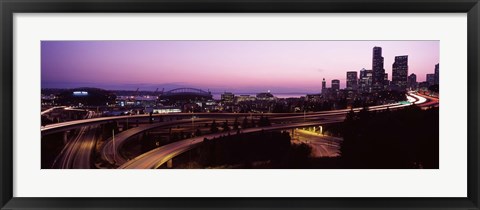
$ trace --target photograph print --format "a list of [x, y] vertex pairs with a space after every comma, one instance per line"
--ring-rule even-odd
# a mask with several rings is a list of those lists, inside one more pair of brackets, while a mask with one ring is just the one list
[[439, 40], [410, 41], [307, 41], [285, 40], [279, 41], [187, 40], [63, 41], [41, 41], [41, 169], [320, 169], [439, 169]]

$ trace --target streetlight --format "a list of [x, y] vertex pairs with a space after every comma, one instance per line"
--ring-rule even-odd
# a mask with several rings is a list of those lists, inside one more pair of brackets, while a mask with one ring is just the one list
[[193, 114], [191, 120], [192, 118], [192, 136], [196, 135], [195, 134], [195, 130], [194, 121], [195, 117]]
[[115, 136], [114, 129], [112, 129], [112, 139], [113, 155], [113, 162], [116, 163], [116, 156], [115, 141]]

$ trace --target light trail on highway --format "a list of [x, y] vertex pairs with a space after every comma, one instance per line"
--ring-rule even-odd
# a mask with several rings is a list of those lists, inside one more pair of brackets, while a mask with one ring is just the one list
[[335, 137], [324, 135], [310, 131], [305, 130], [301, 129], [294, 129], [294, 137], [292, 138], [293, 142], [301, 142], [310, 145], [312, 149], [312, 156], [317, 157], [334, 157], [339, 156], [340, 151], [340, 145], [343, 140], [342, 138]]
[[[169, 160], [180, 154], [198, 146], [205, 138], [210, 139], [228, 135], [229, 131], [217, 134], [211, 134], [175, 142], [152, 150], [141, 155], [133, 159], [118, 167], [118, 169], [152, 169], [157, 168]], [[310, 117], [330, 117], [317, 122], [306, 122], [302, 123], [271, 125], [273, 126], [265, 127], [253, 128], [241, 130], [242, 133], [247, 133], [283, 129], [313, 126], [341, 122], [345, 119], [345, 114], [351, 110], [358, 112], [363, 108], [359, 108], [355, 109], [343, 110], [339, 113], [326, 112], [309, 116]], [[395, 105], [384, 105], [372, 107], [369, 107], [368, 111], [373, 111], [391, 109], [397, 109], [416, 104], [416, 105], [427, 102], [423, 97], [413, 93], [409, 93], [410, 96], [409, 103], [404, 104], [400, 103], [396, 103]], [[296, 116], [300, 118], [304, 116]]]
[[53, 110], [66, 108], [66, 106], [56, 106], [58, 107], [53, 107], [48, 109], [41, 112], [41, 115], [44, 115], [48, 113], [53, 111]]
[[[104, 145], [101, 151], [101, 158], [111, 164], [120, 165], [128, 161], [125, 157], [123, 157], [120, 151], [122, 147], [129, 139], [138, 134], [149, 130], [166, 126], [173, 125], [188, 123], [190, 122], [190, 119], [185, 119], [172, 122], [157, 123], [148, 125], [141, 126], [124, 131], [115, 136], [115, 141], [114, 143], [113, 138], [109, 138]], [[294, 116], [279, 117], [271, 116], [271, 121], [290, 120], [299, 120], [303, 118], [305, 120], [311, 120], [317, 118], [331, 116], [336, 116], [338, 115], [343, 116], [351, 110], [355, 112], [359, 111], [364, 108], [356, 108], [352, 109], [347, 109], [327, 111], [322, 112], [319, 114], [310, 114], [307, 116], [298, 115]], [[397, 103], [393, 104], [381, 105], [375, 106], [371, 106], [369, 110], [379, 110], [392, 107], [394, 108], [408, 106], [404, 104]], [[196, 121], [206, 122], [205, 121], [221, 120], [225, 120], [227, 118], [223, 118], [209, 119], [201, 118]], [[416, 100], [410, 96], [411, 100], [410, 102], [414, 102]]]
[[[152, 129], [175, 125], [191, 123], [192, 119], [186, 119], [163, 122], [144, 125], [124, 131], [115, 136], [115, 143], [111, 138], [107, 140], [101, 150], [101, 158], [112, 164], [126, 168], [126, 164], [135, 160], [137, 163], [141, 157], [149, 157], [150, 152], [156, 151], [155, 154], [160, 161], [155, 163], [159, 166], [170, 159], [192, 148], [197, 144], [190, 144], [193, 142], [199, 142], [199, 139], [211, 138], [207, 135], [172, 143], [152, 150], [137, 157], [132, 160], [128, 160], [119, 153], [125, 142], [133, 136]], [[97, 126], [82, 126], [79, 133], [76, 138], [66, 144], [62, 151], [53, 164], [60, 168], [86, 168], [90, 167], [91, 161], [91, 155], [97, 140], [92, 128]], [[343, 121], [346, 114], [351, 111], [358, 112], [364, 108], [354, 108], [348, 109], [306, 113], [287, 113], [289, 114], [263, 113], [262, 115], [269, 116], [272, 122], [277, 122], [284, 123], [289, 120], [298, 122], [289, 124], [280, 124], [269, 127], [245, 129], [241, 132], [254, 132], [266, 129], [271, 130], [279, 127], [301, 126], [305, 123], [316, 124], [321, 124], [339, 122]], [[389, 109], [397, 109], [415, 104], [420, 105], [432, 101], [414, 93], [407, 94], [408, 103], [397, 103], [367, 107], [369, 111], [373, 111]], [[251, 113], [183, 113], [179, 116], [188, 117], [213, 116], [217, 116], [217, 118], [198, 118], [194, 120], [197, 122], [202, 122], [242, 117], [253, 116]], [[94, 118], [54, 124], [47, 127], [50, 129], [59, 128], [71, 125], [93, 125], [88, 122], [110, 121], [114, 119], [130, 119], [150, 117], [151, 116], [126, 116], [102, 118]], [[174, 117], [178, 115], [171, 116], [163, 114], [154, 116], [161, 116]], [[185, 141], [191, 143], [185, 146]], [[224, 134], [210, 134], [215, 136]], [[154, 161], [149, 158], [147, 162]], [[89, 117], [92, 117], [91, 112], [89, 112]], [[303, 119], [303, 123], [297, 123]], [[139, 164], [143, 166], [146, 164]]]
[[[125, 142], [131, 138], [136, 135], [144, 132], [150, 130], [163, 127], [175, 125], [188, 124], [192, 122], [192, 119], [185, 119], [181, 120], [166, 122], [157, 123], [145, 125], [129, 129], [120, 133], [117, 135], [115, 135], [115, 141], [112, 137], [106, 140], [106, 142], [101, 150], [101, 155], [102, 159], [112, 164], [122, 164], [127, 161], [120, 153], [120, 151]], [[194, 122], [204, 122], [211, 121], [217, 119], [206, 118], [202, 119], [198, 119]]]
[[[228, 135], [230, 132], [222, 132], [220, 133], [210, 134], [179, 141], [158, 148], [150, 151], [139, 156], [127, 162], [119, 167], [119, 169], [140, 169], [157, 168], [169, 160], [176, 156], [197, 146], [202, 143], [205, 138], [209, 139], [216, 138]], [[260, 127], [254, 128], [244, 129], [239, 132], [243, 133], [248, 133], [264, 131], [280, 130], [296, 128], [297, 127], [302, 127], [315, 126], [324, 123], [316, 122], [308, 122], [304, 123], [300, 123], [290, 124], [286, 125], [282, 124], [266, 127]], [[336, 122], [344, 120], [338, 117], [337, 119], [333, 119], [329, 122]]]
[[[52, 165], [52, 168], [57, 168], [68, 169], [72, 168], [79, 169], [86, 169], [90, 168], [92, 162], [91, 159], [92, 153], [95, 147], [96, 141], [95, 130], [97, 129], [96, 126], [85, 126], [81, 127], [77, 135], [66, 143], [62, 150], [56, 158]], [[87, 114], [86, 119], [94, 116], [94, 112], [90, 111]]]
[[[122, 116], [102, 117], [87, 119], [70, 121], [66, 122], [52, 124], [41, 127], [41, 134], [45, 135], [57, 132], [70, 130], [82, 126], [91, 125], [95, 125], [109, 122], [113, 121], [126, 120], [130, 120], [147, 119], [151, 117], [148, 113], [143, 115], [128, 115]], [[318, 112], [300, 113], [183, 113], [161, 114], [153, 114], [152, 117], [188, 117], [193, 114], [200, 117], [228, 117], [261, 116], [277, 117], [286, 116], [306, 116], [331, 113], [329, 114], [343, 113], [347, 113], [352, 109], [342, 109], [340, 110], [322, 111]], [[389, 107], [399, 105], [399, 103], [393, 103], [384, 105], [370, 106], [369, 108], [373, 110], [380, 108]], [[358, 111], [363, 108], [354, 108], [353, 111]], [[408, 95], [415, 97], [414, 93], [409, 93]]]

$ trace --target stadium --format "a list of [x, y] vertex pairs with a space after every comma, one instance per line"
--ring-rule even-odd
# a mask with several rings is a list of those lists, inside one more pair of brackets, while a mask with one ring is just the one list
[[213, 99], [212, 93], [198, 89], [192, 88], [178, 88], [162, 93], [159, 98], [160, 102], [161, 103], [165, 105], [183, 104], [188, 103], [196, 103], [205, 102]]

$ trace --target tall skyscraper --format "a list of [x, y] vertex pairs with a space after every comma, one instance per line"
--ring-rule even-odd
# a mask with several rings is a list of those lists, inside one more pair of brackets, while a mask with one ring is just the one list
[[385, 72], [384, 67], [384, 59], [382, 56], [382, 48], [377, 46], [373, 48], [373, 52], [372, 65], [373, 76], [372, 80], [374, 89], [378, 90], [383, 89], [384, 83], [384, 76]]
[[339, 90], [340, 88], [340, 81], [338, 79], [334, 79], [333, 81], [332, 79], [332, 83], [331, 86], [332, 90]]
[[388, 73], [385, 73], [384, 76], [384, 82], [383, 86], [384, 84], [384, 89], [388, 88], [389, 84], [390, 86], [390, 81], [388, 79]]
[[416, 89], [417, 87], [417, 79], [416, 74], [413, 73], [409, 75], [407, 79], [408, 88], [412, 90]]
[[435, 84], [435, 74], [426, 74], [426, 82], [427, 82], [429, 86], [431, 86]]
[[326, 83], [325, 78], [323, 78], [322, 83], [322, 92], [323, 94], [326, 89]]
[[409, 56], [406, 55], [402, 56], [397, 56], [395, 57], [395, 61], [392, 66], [392, 84], [394, 85], [401, 90], [405, 90], [407, 87], [408, 67], [408, 57]]
[[346, 76], [347, 76], [346, 88], [350, 90], [357, 90], [358, 86], [358, 82], [357, 73], [356, 71], [348, 71]]
[[373, 77], [373, 71], [371, 70], [367, 70], [363, 68], [364, 69], [360, 70], [359, 87], [359, 89], [363, 92], [371, 92], [371, 89]]
[[439, 84], [439, 64], [437, 64], [436, 63], [434, 72], [435, 76], [435, 80], [434, 84]]

